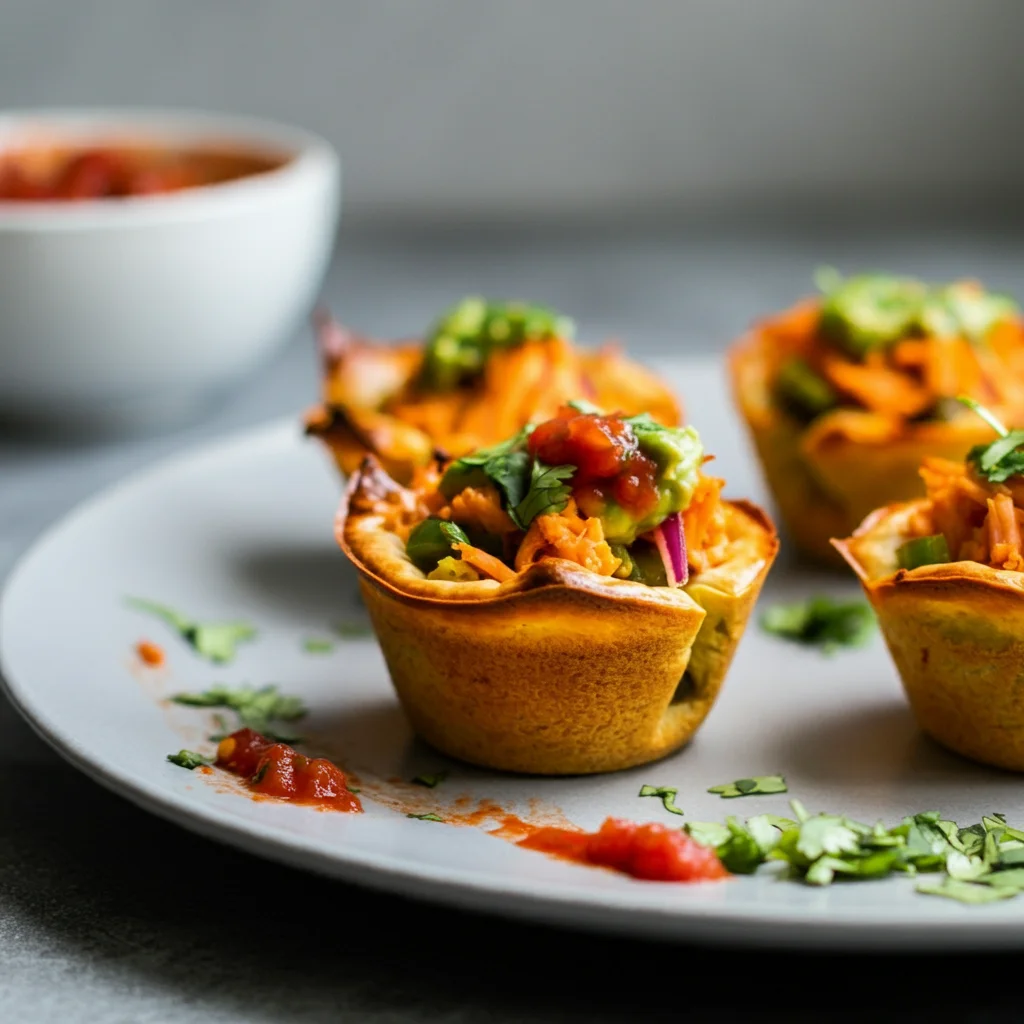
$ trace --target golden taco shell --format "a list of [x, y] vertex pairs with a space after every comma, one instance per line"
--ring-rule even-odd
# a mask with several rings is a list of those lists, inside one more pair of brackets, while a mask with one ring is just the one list
[[657, 587], [601, 576], [562, 559], [543, 559], [504, 583], [488, 580], [460, 584], [428, 579], [407, 559], [402, 541], [384, 528], [371, 506], [384, 494], [402, 501], [402, 490], [385, 476], [374, 459], [368, 457], [350, 482], [335, 525], [338, 542], [359, 571], [361, 591], [402, 706], [418, 735], [448, 755], [489, 768], [539, 774], [597, 773], [625, 768], [660, 758], [689, 741], [711, 709], [778, 544], [771, 523], [760, 509], [741, 501], [728, 505], [734, 552], [726, 563], [693, 578], [685, 589]]
[[408, 483], [414, 467], [428, 465], [436, 449], [453, 458], [511, 437], [527, 423], [550, 418], [568, 401], [583, 398], [603, 408], [631, 415], [646, 411], [664, 426], [678, 425], [681, 413], [676, 399], [656, 375], [626, 357], [612, 344], [590, 352], [559, 336], [492, 353], [478, 382], [441, 393], [421, 392], [415, 385], [423, 361], [424, 347], [419, 341], [392, 345], [353, 334], [322, 316], [318, 325], [323, 361], [323, 403], [306, 414], [306, 431], [324, 441], [343, 475], [354, 472], [366, 454], [373, 454], [392, 478]]
[[830, 538], [849, 536], [868, 514], [879, 507], [925, 495], [918, 468], [928, 455], [962, 461], [972, 446], [991, 440], [991, 429], [972, 416], [948, 422], [914, 422], [845, 407], [823, 414], [808, 426], [781, 410], [772, 393], [778, 359], [769, 332], [756, 329], [737, 342], [730, 351], [729, 364], [733, 398], [743, 417], [782, 521], [795, 547], [818, 562], [839, 566], [840, 560]]
[[909, 570], [896, 570], [896, 548], [909, 537], [908, 523], [922, 502], [908, 502], [883, 508], [869, 516], [853, 535], [834, 545], [856, 572], [875, 611], [919, 728], [942, 745], [977, 762], [1024, 772], [1024, 574], [965, 560]]

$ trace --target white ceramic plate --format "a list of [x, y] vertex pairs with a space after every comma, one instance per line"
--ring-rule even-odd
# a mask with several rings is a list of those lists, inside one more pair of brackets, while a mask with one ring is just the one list
[[[394, 891], [515, 915], [613, 931], [726, 942], [851, 947], [1024, 947], [1024, 897], [980, 907], [919, 895], [906, 878], [814, 888], [766, 874], [703, 885], [645, 883], [520, 849], [479, 829], [406, 818], [409, 800], [420, 810], [464, 810], [485, 799], [527, 817], [555, 812], [590, 830], [609, 815], [679, 824], [657, 801], [637, 797], [643, 783], [678, 787], [677, 802], [694, 821], [787, 810], [790, 796], [811, 808], [894, 824], [906, 814], [934, 808], [966, 824], [993, 810], [1024, 818], [1024, 788], [1017, 776], [987, 770], [945, 753], [916, 732], [882, 643], [827, 657], [748, 630], [718, 704], [692, 745], [660, 763], [604, 777], [550, 779], [504, 776], [450, 762], [413, 739], [397, 705], [373, 639], [342, 640], [331, 654], [308, 654], [301, 640], [361, 614], [352, 571], [334, 544], [331, 525], [341, 487], [319, 446], [302, 437], [296, 422], [259, 429], [158, 465], [85, 504], [41, 540], [13, 573], [0, 608], [0, 649], [8, 696], [44, 738], [82, 771], [135, 802], [192, 830], [301, 867]], [[302, 731], [360, 777], [367, 814], [346, 815], [251, 799], [239, 791], [168, 764], [165, 753], [202, 744], [211, 727], [207, 712], [167, 705], [162, 697], [218, 683], [276, 683], [311, 707]], [[662, 367], [682, 395], [733, 495], [763, 496], [756, 472], [729, 406], [719, 369], [705, 361]], [[143, 595], [202, 618], [244, 617], [261, 630], [230, 665], [220, 669], [198, 658], [161, 624], [126, 606], [125, 595]], [[782, 559], [772, 572], [762, 603], [813, 592], [860, 593], [852, 579], [800, 572]], [[706, 792], [710, 785], [774, 771], [786, 774], [790, 794], [723, 800]], [[170, 658], [165, 670], [141, 672], [133, 663], [132, 647], [143, 636], [162, 643]], [[415, 774], [444, 768], [451, 774], [433, 791], [407, 784]]]

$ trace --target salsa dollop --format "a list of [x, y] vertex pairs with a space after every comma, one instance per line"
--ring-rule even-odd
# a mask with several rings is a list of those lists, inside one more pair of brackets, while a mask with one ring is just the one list
[[729, 874], [712, 847], [701, 845], [681, 831], [656, 823], [640, 823], [609, 817], [597, 832], [589, 833], [554, 827], [540, 828], [517, 844], [523, 847], [577, 862], [611, 868], [641, 880], [675, 882], [711, 881], [726, 878]]
[[332, 762], [323, 758], [308, 758], [287, 744], [270, 739], [248, 728], [243, 728], [222, 739], [217, 748], [216, 765], [245, 779], [250, 789], [260, 794], [299, 803], [346, 812], [361, 812], [363, 808], [357, 795], [349, 789], [345, 773]]

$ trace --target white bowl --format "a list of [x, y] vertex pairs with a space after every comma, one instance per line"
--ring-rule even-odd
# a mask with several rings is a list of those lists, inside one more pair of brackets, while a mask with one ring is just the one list
[[0, 202], [0, 417], [88, 425], [151, 423], [179, 418], [253, 367], [289, 338], [315, 303], [332, 250], [340, 205], [340, 161], [324, 139], [292, 127], [253, 119], [204, 113], [155, 110], [73, 110], [0, 112], [0, 151], [42, 140], [85, 144], [119, 139], [175, 148], [216, 146], [282, 153], [287, 159], [276, 169], [222, 183], [161, 195], [68, 202]]

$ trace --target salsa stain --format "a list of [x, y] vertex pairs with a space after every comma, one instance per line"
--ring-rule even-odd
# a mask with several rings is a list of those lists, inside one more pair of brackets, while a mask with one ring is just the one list
[[140, 641], [135, 648], [136, 653], [141, 661], [146, 665], [152, 667], [158, 667], [164, 664], [165, 660], [165, 655], [163, 649], [159, 646], [153, 643], [146, 641]]
[[363, 810], [360, 800], [348, 787], [345, 774], [331, 761], [321, 758], [308, 758], [286, 744], [271, 740], [249, 728], [243, 728], [222, 739], [217, 748], [216, 765], [245, 779], [248, 786], [255, 793], [321, 808], [347, 812], [359, 812]]
[[525, 838], [518, 841], [517, 845], [577, 862], [610, 868], [642, 880], [673, 882], [691, 882], [723, 879], [730, 876], [713, 848], [700, 845], [684, 833], [657, 823], [641, 824], [609, 817], [595, 833], [578, 832], [569, 829], [548, 827], [537, 829]]

